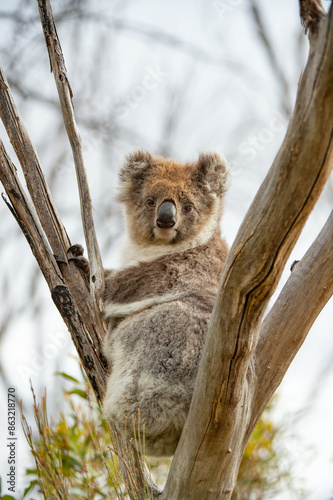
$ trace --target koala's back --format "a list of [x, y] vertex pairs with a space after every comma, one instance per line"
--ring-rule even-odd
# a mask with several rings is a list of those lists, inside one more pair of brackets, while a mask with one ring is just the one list
[[[104, 407], [107, 417], [115, 421], [118, 426], [123, 429], [127, 418], [127, 429], [130, 434], [132, 415], [136, 416], [139, 408], [141, 425], [145, 425], [145, 440], [146, 454], [154, 456], [166, 456], [174, 454], [190, 405], [199, 363], [218, 286], [224, 261], [227, 254], [226, 245], [217, 234], [206, 245], [164, 257], [113, 273], [106, 281], [106, 305], [119, 306], [119, 316], [111, 321], [105, 343], [104, 352], [111, 364], [111, 374], [108, 381]], [[133, 303], [138, 304], [144, 300], [152, 300], [151, 305], [144, 309], [121, 317], [121, 308], [131, 310]]]

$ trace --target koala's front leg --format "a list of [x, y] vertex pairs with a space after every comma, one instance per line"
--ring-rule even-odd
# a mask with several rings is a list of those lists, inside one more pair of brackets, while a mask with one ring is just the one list
[[[90, 266], [89, 261], [83, 256], [84, 250], [81, 244], [75, 244], [70, 247], [67, 252], [72, 254], [68, 260], [76, 265], [82, 272], [85, 279], [89, 286], [90, 276]], [[108, 295], [107, 290], [112, 287], [112, 277], [117, 271], [110, 269], [104, 269], [105, 276], [105, 280], [106, 296]]]

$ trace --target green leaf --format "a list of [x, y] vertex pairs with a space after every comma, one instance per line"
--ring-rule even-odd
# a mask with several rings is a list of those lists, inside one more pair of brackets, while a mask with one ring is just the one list
[[36, 478], [34, 481], [33, 479], [24, 491], [23, 494], [23, 498], [25, 498], [25, 497], [34, 487], [38, 482]]
[[37, 476], [38, 472], [37, 474], [37, 469], [35, 468], [33, 469], [27, 468], [25, 472], [26, 475], [35, 475]]
[[64, 372], [55, 372], [55, 376], [56, 375], [63, 377], [63, 378], [71, 381], [76, 383], [80, 383], [79, 380], [78, 380], [72, 376]]
[[76, 394], [83, 398], [84, 400], [88, 399], [88, 395], [87, 392], [81, 389], [76, 388], [74, 389], [69, 391], [65, 391], [65, 393], [69, 395]]

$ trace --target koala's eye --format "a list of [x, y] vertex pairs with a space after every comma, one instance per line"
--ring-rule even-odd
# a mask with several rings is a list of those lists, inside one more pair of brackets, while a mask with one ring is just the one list
[[154, 207], [156, 206], [156, 202], [152, 199], [148, 199], [146, 203], [147, 206], [150, 207]]
[[183, 212], [188, 213], [190, 213], [191, 212], [193, 208], [192, 205], [188, 204], [183, 207]]

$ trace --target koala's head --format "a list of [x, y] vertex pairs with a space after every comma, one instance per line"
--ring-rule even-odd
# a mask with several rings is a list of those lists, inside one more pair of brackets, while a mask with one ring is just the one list
[[120, 172], [120, 192], [117, 199], [125, 205], [127, 226], [131, 239], [139, 244], [157, 244], [172, 245], [185, 241], [197, 239], [202, 235], [202, 242], [207, 240], [218, 228], [222, 210], [222, 200], [228, 186], [229, 174], [229, 168], [224, 158], [216, 153], [200, 153], [198, 161], [194, 163], [179, 164], [172, 160], [152, 155], [143, 151], [137, 151], [127, 156], [125, 163]]

